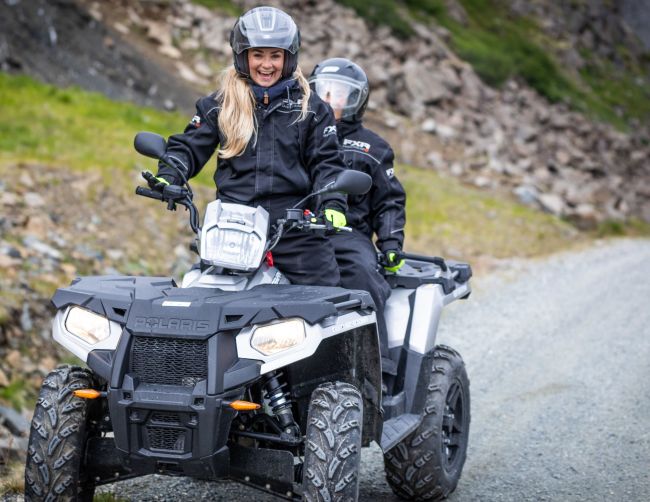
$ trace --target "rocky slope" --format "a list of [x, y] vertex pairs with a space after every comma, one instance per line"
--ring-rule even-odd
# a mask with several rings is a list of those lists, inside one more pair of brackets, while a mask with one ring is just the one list
[[[352, 11], [333, 1], [284, 0], [271, 2], [293, 13], [301, 28], [303, 39], [301, 65], [307, 73], [320, 59], [337, 55], [352, 58], [367, 70], [373, 88], [368, 122], [391, 140], [400, 162], [424, 165], [449, 173], [477, 186], [514, 192], [522, 202], [574, 221], [580, 228], [592, 228], [604, 220], [625, 220], [634, 217], [650, 221], [650, 149], [647, 124], [636, 124], [631, 133], [622, 133], [610, 126], [593, 121], [561, 104], [552, 105], [521, 82], [511, 81], [498, 91], [483, 84], [470, 65], [460, 60], [449, 48], [449, 32], [438, 26], [413, 25], [418, 37], [405, 41], [394, 37], [386, 27], [372, 28]], [[236, 18], [184, 0], [135, 2], [119, 0], [101, 2], [24, 0], [4, 4], [2, 18], [18, 17], [24, 21], [25, 9], [38, 9], [42, 35], [19, 51], [20, 39], [5, 39], [0, 47], [4, 47], [4, 69], [21, 69], [62, 84], [71, 82], [136, 101], [169, 107], [180, 106], [190, 114], [195, 96], [212, 88], [218, 70], [230, 61], [228, 35]], [[538, 16], [548, 34], [563, 38], [562, 62], [580, 70], [580, 51], [587, 48], [616, 61], [613, 44], [625, 44], [643, 55], [643, 48], [618, 11], [614, 12], [607, 2], [563, 4], [512, 1], [513, 13]], [[69, 68], [61, 73], [41, 61], [45, 57], [52, 65]], [[456, 6], [455, 14], [462, 20], [463, 14], [459, 2], [446, 2]], [[238, 3], [245, 10], [256, 3], [244, 0]], [[45, 46], [49, 49], [36, 60], [37, 48]]]

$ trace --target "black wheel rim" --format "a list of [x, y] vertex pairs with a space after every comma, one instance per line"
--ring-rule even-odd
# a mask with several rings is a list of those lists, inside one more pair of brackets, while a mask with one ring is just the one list
[[445, 401], [445, 408], [443, 416], [442, 431], [442, 441], [441, 445], [443, 458], [445, 461], [445, 466], [448, 471], [453, 469], [462, 458], [462, 451], [464, 447], [466, 432], [465, 413], [466, 415], [464, 392], [459, 382], [455, 380], [449, 388]]

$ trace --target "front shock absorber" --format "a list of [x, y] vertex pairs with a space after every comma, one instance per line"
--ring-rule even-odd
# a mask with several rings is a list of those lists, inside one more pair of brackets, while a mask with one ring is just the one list
[[283, 380], [283, 371], [271, 372], [265, 381], [264, 386], [266, 392], [264, 398], [268, 400], [270, 408], [277, 419], [283, 432], [296, 435], [300, 433], [299, 428], [294, 419], [292, 409], [292, 401], [290, 398], [290, 393], [284, 390], [287, 385]]

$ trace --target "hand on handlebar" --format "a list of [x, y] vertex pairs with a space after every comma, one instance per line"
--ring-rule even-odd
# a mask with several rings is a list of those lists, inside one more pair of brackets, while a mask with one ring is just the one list
[[395, 273], [403, 266], [405, 262], [403, 252], [399, 249], [391, 249], [383, 252], [382, 260], [381, 260], [385, 270]]
[[168, 176], [154, 176], [151, 172], [147, 171], [143, 171], [142, 174], [143, 177], [147, 182], [150, 188], [151, 189], [162, 193], [165, 187], [175, 184], [175, 180], [170, 180]]
[[326, 235], [331, 235], [335, 233], [340, 229], [345, 228], [347, 223], [345, 214], [337, 210], [331, 209], [324, 209], [322, 216], [325, 223], [326, 231]]

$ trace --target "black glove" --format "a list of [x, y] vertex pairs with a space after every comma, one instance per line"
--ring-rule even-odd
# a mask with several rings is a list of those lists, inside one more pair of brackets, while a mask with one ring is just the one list
[[396, 272], [403, 266], [405, 262], [402, 251], [399, 249], [390, 249], [383, 252], [383, 265], [386, 270], [390, 272]]
[[167, 186], [177, 184], [177, 180], [167, 175], [154, 176], [150, 171], [145, 171], [141, 174], [146, 181], [151, 189], [162, 193], [166, 185]]

